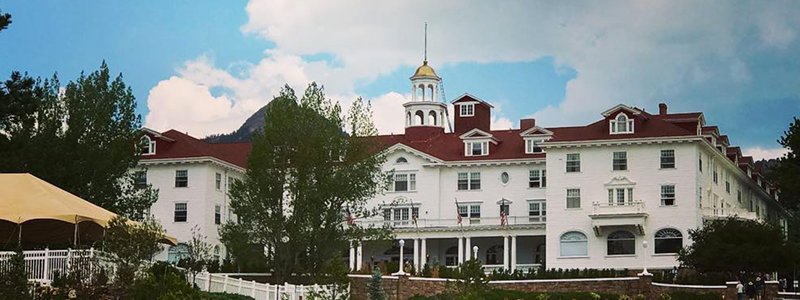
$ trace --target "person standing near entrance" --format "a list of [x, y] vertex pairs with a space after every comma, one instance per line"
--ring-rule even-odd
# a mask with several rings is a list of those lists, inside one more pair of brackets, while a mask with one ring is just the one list
[[743, 300], [744, 296], [744, 285], [739, 281], [736, 286], [737, 292], [738, 300]]
[[756, 290], [754, 285], [752, 281], [749, 281], [745, 291], [748, 297], [748, 299], [754, 299], [756, 295]]
[[764, 282], [760, 276], [757, 276], [755, 281], [756, 297], [757, 300], [762, 300], [764, 288]]

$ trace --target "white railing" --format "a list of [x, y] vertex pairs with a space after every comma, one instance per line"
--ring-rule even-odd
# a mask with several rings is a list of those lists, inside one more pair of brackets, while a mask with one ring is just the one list
[[[39, 250], [23, 251], [25, 266], [28, 275], [28, 279], [44, 283], [49, 283], [53, 278], [56, 272], [63, 273], [69, 271], [73, 264], [80, 263], [84, 260], [94, 258], [99, 256], [100, 252], [93, 249], [83, 250], [52, 250], [46, 249], [44, 250]], [[0, 267], [10, 258], [16, 253], [14, 252], [0, 252]]]
[[735, 216], [744, 219], [756, 220], [758, 218], [755, 212], [751, 212], [747, 210], [731, 207], [722, 208], [708, 207], [704, 207], [702, 210], [704, 216], [711, 218], [726, 218]]
[[[447, 219], [417, 219], [416, 225], [412, 219], [406, 220], [362, 220], [358, 222], [362, 225], [367, 226], [371, 225], [380, 226], [387, 224], [396, 228], [412, 228], [416, 227], [420, 228], [447, 227], [456, 227], [461, 226], [465, 227], [476, 226], [501, 226], [501, 217], [492, 217], [470, 218], [464, 217], [459, 225], [457, 218]], [[544, 218], [524, 216], [507, 216], [505, 226], [528, 225], [545, 224]]]
[[643, 201], [633, 201], [631, 202], [618, 203], [598, 202], [594, 202], [593, 206], [592, 215], [604, 215], [627, 214], [641, 214], [645, 212], [645, 207]]
[[[312, 294], [317, 293], [328, 294], [334, 292], [334, 286], [311, 285], [307, 286], [301, 285], [294, 285], [287, 283], [280, 285], [269, 284], [229, 277], [228, 275], [202, 272], [197, 275], [194, 282], [202, 291], [226, 293], [249, 296], [257, 300], [301, 300], [308, 299]], [[347, 290], [341, 292], [345, 293], [349, 293], [349, 286]]]

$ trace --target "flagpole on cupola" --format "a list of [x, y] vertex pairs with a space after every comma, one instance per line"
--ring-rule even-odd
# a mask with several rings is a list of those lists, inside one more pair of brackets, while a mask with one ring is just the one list
[[424, 25], [424, 62], [427, 62], [427, 22], [425, 22]]

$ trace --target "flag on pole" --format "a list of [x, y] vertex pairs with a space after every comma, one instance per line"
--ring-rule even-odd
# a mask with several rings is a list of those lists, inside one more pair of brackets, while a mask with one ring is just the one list
[[348, 206], [347, 208], [347, 224], [350, 226], [354, 226], [356, 222], [355, 219], [350, 210]]
[[413, 200], [409, 199], [409, 201], [411, 205], [411, 209], [412, 221], [414, 225], [417, 225], [417, 220], [418, 216], [416, 215], [419, 213], [415, 213], [414, 205]]
[[505, 209], [501, 210], [500, 221], [500, 225], [501, 227], [505, 227], [507, 222], [507, 215]]
[[456, 198], [455, 200], [457, 216], [457, 220], [459, 225], [463, 223], [462, 222], [463, 220], [459, 210], [459, 206]]

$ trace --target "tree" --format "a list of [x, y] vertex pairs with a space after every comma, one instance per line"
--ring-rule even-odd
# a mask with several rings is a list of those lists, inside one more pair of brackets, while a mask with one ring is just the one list
[[142, 212], [151, 206], [157, 199], [157, 192], [150, 187], [137, 188], [134, 183], [134, 175], [129, 171], [137, 167], [142, 147], [141, 117], [135, 113], [136, 103], [130, 88], [125, 85], [121, 75], [112, 80], [107, 66], [104, 61], [99, 70], [87, 75], [82, 74], [75, 82], [69, 82], [63, 89], [55, 75], [50, 79], [33, 79], [26, 74], [12, 73], [11, 78], [0, 86], [0, 158], [0, 172], [30, 173], [97, 205], [130, 218], [140, 218]]
[[452, 282], [448, 282], [448, 288], [452, 293], [456, 294], [456, 299], [461, 300], [484, 299], [480, 294], [487, 290], [488, 280], [481, 262], [477, 259], [471, 259], [461, 264], [455, 277], [459, 280]]
[[11, 15], [7, 13], [5, 14], [4, 15], [0, 9], [0, 31], [2, 31], [8, 28], [8, 26], [12, 23], [11, 20]]
[[14, 300], [24, 300], [33, 299], [32, 294], [32, 287], [28, 281], [25, 266], [24, 256], [22, 250], [18, 249], [8, 260], [0, 261], [0, 295], [3, 295], [3, 299]]
[[779, 187], [779, 200], [784, 207], [794, 212], [794, 216], [789, 219], [789, 232], [790, 240], [800, 243], [800, 201], [800, 121], [797, 117], [793, 117], [793, 122], [789, 124], [789, 128], [778, 141], [787, 151], [786, 155], [778, 159], [777, 167], [771, 173], [769, 179]]
[[211, 244], [207, 242], [207, 238], [201, 234], [199, 226], [195, 226], [191, 231], [192, 237], [187, 243], [187, 255], [179, 263], [179, 265], [188, 269], [192, 276], [192, 285], [194, 285], [197, 274], [205, 269], [213, 259], [211, 252], [212, 248]]
[[299, 101], [288, 85], [265, 109], [266, 121], [263, 130], [256, 132], [252, 140], [253, 149], [248, 159], [248, 169], [243, 181], [233, 183], [230, 193], [232, 208], [239, 220], [238, 225], [226, 224], [221, 233], [228, 246], [234, 235], [247, 237], [248, 244], [263, 245], [269, 251], [265, 261], [276, 282], [283, 282], [296, 273], [313, 282], [347, 280], [341, 259], [351, 240], [386, 238], [389, 230], [345, 224], [347, 211], [358, 217], [372, 216], [375, 212], [365, 208], [366, 201], [378, 192], [386, 180], [381, 168], [384, 159], [374, 141], [364, 136], [372, 118], [364, 113], [351, 113], [347, 120], [351, 128], [360, 128], [348, 136], [344, 131], [345, 125], [339, 105], [325, 98], [324, 89], [312, 82]]
[[782, 230], [775, 225], [752, 220], [745, 220], [732, 217], [731, 218], [716, 220], [698, 229], [688, 231], [693, 244], [681, 250], [678, 257], [679, 262], [684, 266], [693, 268], [700, 272], [720, 272], [728, 274], [729, 279], [743, 279], [751, 278], [755, 273], [781, 271], [791, 268], [798, 258], [799, 252], [796, 244], [789, 243], [784, 237]]
[[369, 296], [369, 300], [386, 300], [387, 298], [385, 293], [382, 287], [382, 274], [379, 268], [375, 267], [373, 271], [372, 276], [367, 285]]
[[131, 286], [137, 271], [142, 270], [144, 263], [152, 258], [157, 253], [161, 251], [160, 241], [164, 238], [164, 232], [161, 226], [153, 219], [147, 219], [142, 222], [131, 222], [123, 217], [116, 217], [109, 221], [105, 234], [102, 247], [105, 252], [109, 254], [109, 258], [116, 268], [116, 274], [112, 290], [119, 299], [128, 299]]

